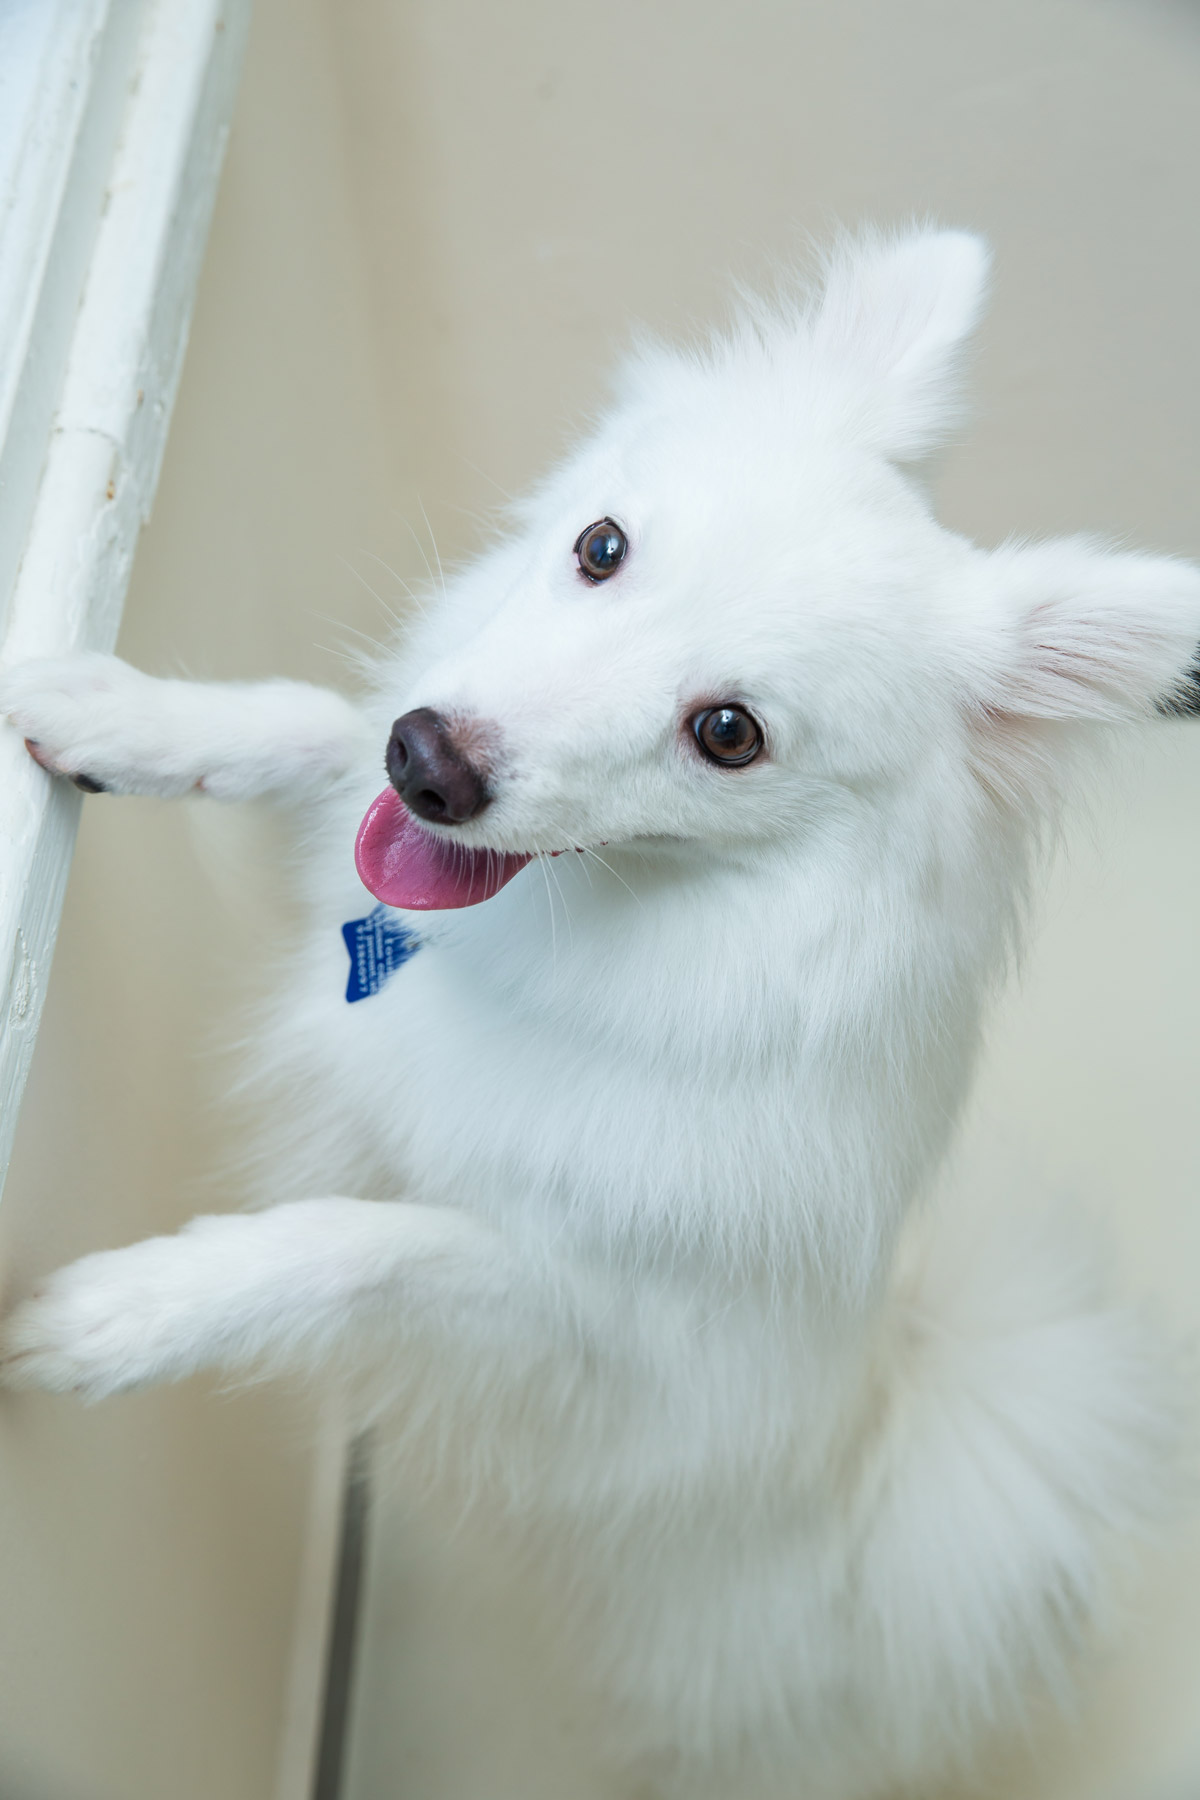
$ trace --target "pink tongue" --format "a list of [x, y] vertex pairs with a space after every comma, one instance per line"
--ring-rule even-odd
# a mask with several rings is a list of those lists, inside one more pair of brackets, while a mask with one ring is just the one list
[[411, 910], [439, 910], [464, 907], [490, 899], [524, 867], [530, 856], [468, 849], [431, 836], [414, 820], [393, 788], [387, 787], [368, 809], [356, 839], [355, 860], [360, 878], [371, 893], [385, 904]]

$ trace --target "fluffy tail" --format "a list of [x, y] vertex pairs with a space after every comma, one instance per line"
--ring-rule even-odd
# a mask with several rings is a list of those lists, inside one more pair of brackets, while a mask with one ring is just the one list
[[898, 1283], [895, 1328], [882, 1374], [884, 1423], [861, 1464], [856, 1503], [865, 1691], [889, 1696], [888, 1755], [911, 1780], [927, 1779], [933, 1762], [961, 1763], [990, 1727], [1013, 1724], [1034, 1691], [1068, 1695], [1071, 1656], [1108, 1607], [1121, 1546], [1166, 1514], [1182, 1483], [1185, 1410], [1179, 1361], [1147, 1321], [1108, 1302], [1096, 1261], [1059, 1227], [1003, 1219], [990, 1224], [942, 1217], [908, 1249]]

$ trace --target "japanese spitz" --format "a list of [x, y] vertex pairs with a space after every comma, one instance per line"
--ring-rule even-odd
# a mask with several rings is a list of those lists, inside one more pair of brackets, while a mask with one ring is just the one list
[[756, 307], [702, 351], [642, 350], [595, 434], [517, 510], [511, 533], [439, 592], [354, 701], [292, 682], [216, 686], [152, 679], [103, 654], [28, 664], [5, 673], [0, 705], [47, 771], [114, 793], [276, 796], [298, 808], [311, 924], [262, 1033], [262, 1062], [276, 1082], [270, 1158], [283, 1205], [197, 1220], [180, 1234], [90, 1256], [56, 1274], [7, 1321], [6, 1381], [96, 1397], [201, 1370], [337, 1370], [394, 1430], [413, 1467], [444, 1472], [499, 1518], [557, 1616], [564, 1656], [602, 1706], [617, 1779], [643, 1795], [854, 1799], [928, 1787], [1063, 1675], [1097, 1607], [1118, 1541], [1156, 1513], [1178, 1452], [1172, 1359], [1053, 1233], [958, 1206], [915, 1220], [953, 1136], [977, 1059], [983, 1011], [1013, 952], [1038, 855], [1067, 784], [1117, 725], [1194, 707], [1200, 574], [1187, 564], [1072, 539], [982, 551], [938, 525], [914, 471], [956, 418], [956, 363], [981, 310], [989, 258], [972, 235], [920, 230], [842, 242], [811, 301]]

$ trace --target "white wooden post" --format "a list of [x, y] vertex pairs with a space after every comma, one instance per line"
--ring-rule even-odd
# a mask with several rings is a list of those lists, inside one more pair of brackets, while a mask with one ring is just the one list
[[[0, 665], [81, 648], [113, 648], [137, 539], [153, 500], [228, 128], [249, 15], [249, 0], [0, 0]], [[40, 1015], [76, 830], [79, 796], [32, 764], [14, 732], [0, 732], [0, 1183], [6, 1168]]]

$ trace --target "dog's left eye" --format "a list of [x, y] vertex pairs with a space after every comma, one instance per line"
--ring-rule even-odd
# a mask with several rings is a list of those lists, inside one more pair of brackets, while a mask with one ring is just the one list
[[600, 583], [610, 578], [617, 570], [628, 550], [628, 541], [624, 532], [616, 522], [607, 517], [590, 525], [581, 533], [573, 548], [581, 571], [591, 583]]
[[720, 766], [731, 767], [747, 764], [757, 756], [763, 747], [762, 733], [756, 721], [741, 706], [726, 704], [704, 710], [692, 718], [691, 725], [697, 744], [706, 759]]

